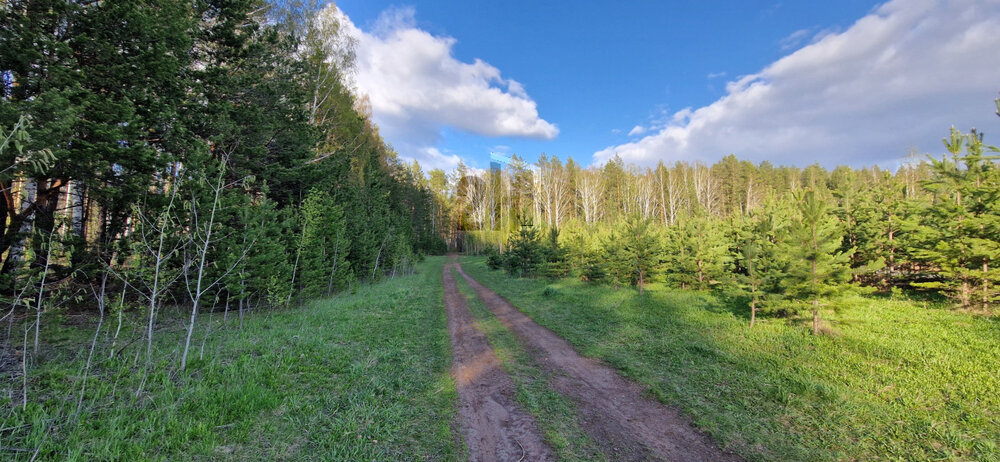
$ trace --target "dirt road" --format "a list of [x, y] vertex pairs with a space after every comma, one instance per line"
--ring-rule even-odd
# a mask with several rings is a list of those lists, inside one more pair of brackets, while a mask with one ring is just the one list
[[[507, 301], [466, 274], [456, 262], [452, 264], [501, 322], [523, 342], [540, 366], [553, 374], [552, 386], [558, 392], [571, 398], [577, 404], [581, 426], [601, 447], [610, 460], [733, 461], [741, 459], [719, 449], [708, 437], [697, 430], [677, 410], [643, 395], [643, 389], [601, 362], [578, 355], [566, 341], [520, 312]], [[445, 268], [445, 293], [448, 300], [449, 285], [454, 292], [454, 281], [449, 282], [450, 270]], [[455, 310], [464, 312], [468, 317], [468, 310]]]
[[460, 404], [459, 417], [470, 461], [539, 461], [554, 460], [554, 455], [543, 439], [532, 416], [519, 407], [514, 400], [514, 386], [510, 378], [502, 368], [485, 335], [476, 328], [465, 298], [458, 290], [451, 270], [458, 263], [449, 263], [444, 266], [443, 276], [444, 288], [444, 299], [453, 354], [452, 373], [456, 380]]

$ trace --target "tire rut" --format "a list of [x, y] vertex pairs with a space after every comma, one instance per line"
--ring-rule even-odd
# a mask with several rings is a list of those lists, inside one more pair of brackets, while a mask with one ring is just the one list
[[463, 435], [468, 451], [469, 460], [489, 462], [496, 461], [541, 461], [554, 460], [553, 452], [544, 442], [533, 417], [515, 403], [513, 382], [502, 368], [485, 335], [476, 327], [465, 298], [458, 290], [451, 268], [460, 268], [454, 261], [445, 265], [443, 272], [444, 299], [453, 354], [452, 374], [455, 378], [459, 397], [459, 416]]
[[739, 461], [739, 457], [720, 450], [709, 437], [698, 430], [676, 409], [645, 396], [643, 388], [619, 375], [615, 370], [596, 360], [581, 356], [563, 339], [551, 331], [539, 325], [497, 294], [466, 274], [458, 263], [454, 263], [457, 270], [499, 320], [523, 342], [540, 366], [552, 375], [551, 384], [556, 391], [569, 397], [577, 404], [581, 427], [591, 436], [612, 460]]

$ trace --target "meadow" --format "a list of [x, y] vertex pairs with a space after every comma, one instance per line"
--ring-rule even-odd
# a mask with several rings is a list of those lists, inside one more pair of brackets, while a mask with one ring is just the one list
[[660, 401], [680, 406], [695, 424], [713, 436], [721, 446], [752, 460], [1000, 460], [1000, 323], [997, 318], [950, 310], [946, 305], [907, 300], [906, 296], [853, 298], [840, 312], [823, 312], [827, 335], [812, 336], [806, 319], [760, 319], [751, 330], [745, 304], [720, 294], [652, 286], [641, 296], [633, 289], [622, 289], [570, 280], [514, 278], [487, 268], [483, 257], [463, 257], [464, 271], [503, 296], [540, 324], [568, 340], [582, 354], [602, 359], [645, 387]]
[[[177, 370], [184, 331], [181, 314], [161, 314], [154, 346], [154, 361], [138, 394], [143, 377], [142, 341], [128, 344], [128, 339], [139, 336], [143, 326], [125, 323], [114, 359], [110, 359], [108, 331], [115, 323], [106, 322], [99, 338], [80, 414], [76, 415], [86, 354], [94, 332], [93, 317], [49, 322], [41, 361], [28, 367], [26, 408], [21, 406], [22, 376], [5, 383], [7, 392], [0, 396], [1, 459], [28, 460], [37, 454], [43, 460], [176, 460], [180, 459], [293, 460], [460, 460], [461, 444], [453, 430], [455, 390], [449, 371], [451, 359], [444, 312], [441, 308], [441, 258], [430, 258], [419, 266], [417, 273], [295, 308], [248, 314], [241, 325], [232, 312], [224, 325], [219, 312], [202, 318], [193, 344], [198, 347], [184, 372]], [[206, 340], [204, 326], [213, 326]]]

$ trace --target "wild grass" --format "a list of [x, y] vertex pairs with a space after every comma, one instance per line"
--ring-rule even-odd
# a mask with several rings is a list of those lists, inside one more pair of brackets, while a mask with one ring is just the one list
[[584, 355], [601, 358], [644, 386], [660, 401], [679, 405], [696, 425], [710, 433], [723, 446], [753, 460], [1000, 460], [1000, 321], [995, 317], [986, 317], [905, 300], [855, 298], [840, 312], [824, 312], [828, 335], [811, 336], [805, 320], [763, 319], [750, 330], [745, 307], [715, 294], [654, 287], [641, 297], [633, 290], [590, 285], [572, 280], [553, 281], [511, 278], [486, 268], [483, 257], [463, 258], [465, 271], [502, 295], [535, 320], [567, 339]]
[[[154, 359], [141, 394], [135, 394], [143, 375], [143, 360], [134, 361], [139, 341], [109, 361], [108, 338], [102, 331], [81, 414], [74, 419], [84, 361], [93, 327], [63, 326], [45, 331], [46, 348], [41, 361], [28, 369], [28, 405], [22, 411], [20, 377], [8, 384], [11, 391], [1, 396], [0, 458], [28, 460], [37, 449], [40, 459], [59, 460], [459, 460], [461, 448], [452, 429], [456, 392], [449, 374], [450, 355], [441, 284], [442, 257], [424, 261], [417, 274], [358, 289], [356, 294], [343, 294], [299, 308], [247, 315], [241, 330], [232, 314], [225, 325], [217, 313], [212, 317], [213, 331], [205, 343], [204, 359], [196, 349], [186, 371], [177, 370], [183, 330], [180, 320], [164, 319], [156, 335]], [[123, 329], [125, 339], [142, 329], [138, 322]], [[198, 335], [204, 336], [208, 317], [199, 320]], [[191, 342], [200, 348], [203, 338]]]
[[532, 356], [506, 327], [493, 315], [460, 275], [454, 274], [460, 291], [466, 297], [477, 326], [487, 337], [491, 346], [514, 383], [516, 390], [515, 398], [518, 404], [535, 418], [546, 442], [555, 452], [560, 461], [600, 461], [605, 459], [597, 446], [580, 428], [575, 404], [568, 398], [555, 391], [550, 385], [551, 374], [541, 369]]

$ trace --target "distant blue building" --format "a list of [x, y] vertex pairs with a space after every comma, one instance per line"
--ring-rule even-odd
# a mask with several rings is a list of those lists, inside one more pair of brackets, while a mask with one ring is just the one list
[[[498, 153], [490, 152], [490, 169], [493, 171], [497, 171], [502, 170], [506, 166], [511, 164], [515, 161], [510, 157]], [[537, 171], [538, 167], [533, 164], [528, 164], [525, 162], [527, 169], [533, 172]]]
[[514, 161], [511, 158], [498, 153], [490, 152], [490, 169], [495, 171], [502, 170], [504, 166], [508, 165]]

